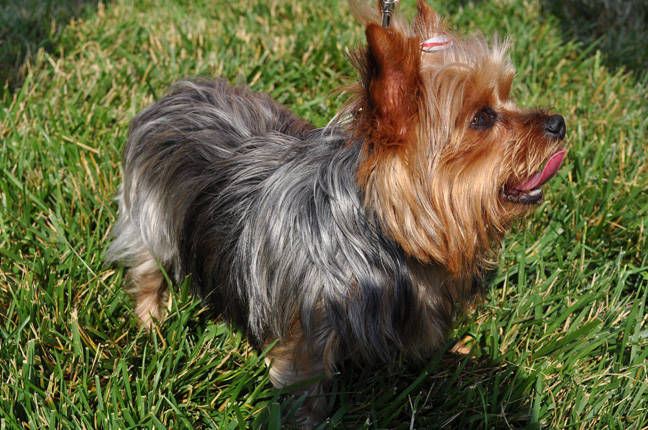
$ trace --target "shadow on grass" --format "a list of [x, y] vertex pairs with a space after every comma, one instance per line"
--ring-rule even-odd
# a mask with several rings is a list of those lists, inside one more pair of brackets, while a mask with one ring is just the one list
[[[447, 352], [437, 362], [433, 361], [423, 369], [410, 365], [389, 376], [380, 371], [362, 370], [360, 381], [376, 381], [376, 385], [350, 396], [359, 409], [358, 426], [369, 418], [381, 428], [400, 429], [422, 428], [431, 429], [461, 429], [482, 428], [535, 429], [530, 408], [530, 399], [535, 379], [530, 375], [521, 373], [517, 367], [511, 364], [504, 366], [486, 357], [478, 358]], [[365, 398], [372, 398], [373, 404], [362, 404]]]
[[58, 37], [67, 24], [73, 19], [82, 17], [95, 10], [102, 0], [2, 0], [0, 4], [0, 86], [8, 86], [11, 91], [21, 85], [26, 76], [26, 65], [33, 61], [39, 49], [42, 48], [50, 52], [55, 49]]
[[[438, 429], [471, 429], [475, 428], [504, 429], [540, 429], [539, 424], [533, 413], [533, 397], [537, 376], [529, 372], [523, 372], [516, 366], [504, 360], [494, 360], [485, 355], [478, 357], [447, 351], [438, 354], [426, 363], [416, 364], [401, 361], [388, 368], [348, 362], [340, 366], [338, 375], [333, 379], [331, 393], [327, 395], [330, 417], [327, 421], [316, 426], [317, 430], [344, 428], [364, 429], [385, 428], [396, 430], [405, 430], [413, 428]], [[272, 408], [265, 409], [257, 418], [255, 424], [268, 429], [294, 427], [293, 416], [303, 397], [293, 404], [291, 396], [283, 394], [280, 408], [283, 412], [284, 420], [282, 424], [272, 426]]]
[[[564, 36], [565, 41], [574, 39], [582, 42], [584, 47], [595, 44], [597, 49], [601, 51], [603, 64], [613, 70], [623, 67], [627, 70], [635, 72], [639, 77], [643, 76], [648, 77], [646, 69], [648, 65], [648, 1], [644, 0], [539, 0], [543, 12], [552, 15], [557, 18]], [[485, 0], [456, 0], [445, 5], [451, 13], [456, 13], [469, 4], [483, 4]]]
[[541, 0], [543, 10], [552, 14], [559, 19], [563, 31], [567, 37], [577, 39], [586, 45], [597, 44], [597, 48], [602, 52], [604, 63], [613, 70], [623, 67], [640, 75], [644, 74], [648, 61], [648, 3], [644, 0]]

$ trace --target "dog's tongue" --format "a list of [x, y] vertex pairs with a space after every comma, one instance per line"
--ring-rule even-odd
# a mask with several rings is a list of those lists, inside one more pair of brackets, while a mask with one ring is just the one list
[[566, 149], [562, 149], [551, 157], [546, 164], [542, 171], [535, 174], [514, 188], [520, 191], [529, 191], [544, 184], [554, 176], [562, 165], [565, 155]]

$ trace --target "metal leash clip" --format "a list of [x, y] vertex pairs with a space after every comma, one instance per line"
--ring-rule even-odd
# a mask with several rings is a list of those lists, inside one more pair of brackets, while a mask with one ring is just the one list
[[394, 11], [395, 7], [399, 0], [380, 0], [381, 9], [382, 15], [382, 27], [388, 29], [390, 28], [391, 22], [391, 18]]

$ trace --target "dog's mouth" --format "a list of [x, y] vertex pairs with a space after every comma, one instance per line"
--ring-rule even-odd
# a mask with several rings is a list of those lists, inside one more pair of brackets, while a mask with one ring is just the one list
[[546, 163], [542, 171], [536, 173], [520, 183], [516, 185], [509, 182], [500, 189], [500, 193], [505, 199], [514, 203], [525, 204], [535, 204], [540, 202], [543, 197], [542, 190], [542, 186], [555, 176], [562, 164], [564, 160], [566, 149], [563, 148], [551, 157]]

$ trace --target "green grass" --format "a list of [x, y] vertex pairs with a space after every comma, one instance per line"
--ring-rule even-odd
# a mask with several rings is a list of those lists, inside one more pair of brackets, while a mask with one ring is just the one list
[[560, 19], [562, 29], [567, 33], [574, 36], [588, 44], [596, 44], [597, 48], [606, 53], [605, 62], [612, 68], [622, 67], [640, 73], [646, 73], [646, 65], [648, 61], [648, 25], [648, 3], [643, 0], [571, 0], [567, 1], [547, 0], [540, 0], [547, 10]]
[[64, 30], [71, 19], [83, 17], [92, 11], [92, 6], [97, 4], [100, 0], [1, 0], [0, 5], [0, 65], [0, 82], [7, 82], [12, 89], [20, 85], [31, 72], [31, 66], [37, 55], [39, 49], [51, 51], [56, 47], [58, 38]]
[[[281, 428], [293, 408], [290, 397], [271, 388], [262, 355], [252, 350], [242, 335], [207, 317], [198, 302], [189, 297], [187, 284], [174, 287], [170, 317], [149, 335], [137, 328], [129, 297], [122, 291], [123, 270], [105, 264], [103, 258], [117, 213], [113, 196], [120, 183], [120, 156], [130, 119], [181, 76], [219, 76], [266, 92], [315, 124], [323, 126], [343, 102], [329, 93], [353, 73], [343, 51], [362, 42], [362, 28], [352, 20], [343, 2], [115, 0], [43, 31], [39, 40], [26, 30], [24, 39], [37, 53], [25, 57], [21, 42], [1, 54], [0, 58], [28, 58], [25, 64], [3, 62], [7, 80], [0, 103], [0, 428], [200, 428], [241, 429], [250, 427]], [[495, 428], [643, 429], [648, 428], [648, 248], [648, 95], [646, 75], [627, 73], [645, 52], [639, 52], [620, 67], [608, 68], [609, 52], [595, 50], [606, 43], [575, 42], [538, 0], [433, 5], [463, 31], [508, 34], [516, 42], [512, 57], [519, 70], [513, 93], [523, 106], [550, 105], [567, 118], [569, 151], [567, 162], [547, 192], [547, 201], [530, 217], [517, 224], [502, 246], [499, 269], [492, 274], [485, 301], [459, 323], [442, 352], [417, 366], [400, 358], [390, 372], [345, 364], [330, 397], [331, 427], [352, 429]], [[472, 351], [465, 356], [448, 351], [459, 339]], [[23, 28], [5, 15], [2, 30]], [[413, 1], [401, 4], [406, 14], [413, 15]], [[621, 62], [633, 51], [625, 43]], [[2, 2], [3, 10], [17, 10]]]

